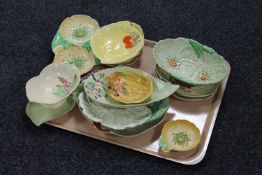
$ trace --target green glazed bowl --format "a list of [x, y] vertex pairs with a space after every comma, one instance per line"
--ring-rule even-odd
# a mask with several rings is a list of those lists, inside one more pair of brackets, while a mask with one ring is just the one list
[[159, 41], [155, 46], [153, 50], [153, 56], [156, 63], [160, 68], [166, 71], [169, 75], [178, 80], [184, 83], [195, 85], [201, 85], [214, 84], [219, 82], [223, 80], [228, 73], [228, 69], [225, 61], [223, 57], [219, 55], [211, 48], [207, 46], [201, 44], [196, 41], [191, 39], [181, 38], [175, 39], [167, 39]]
[[131, 107], [123, 108], [117, 108], [105, 106], [94, 101], [87, 97], [82, 91], [78, 97], [79, 102], [78, 105], [83, 115], [87, 120], [101, 124], [103, 128], [107, 129], [111, 132], [118, 135], [127, 136], [132, 136], [140, 134], [151, 128], [159, 123], [164, 117], [169, 107], [168, 98], [151, 104], [146, 106]]
[[196, 98], [205, 98], [210, 96], [216, 92], [218, 85], [218, 83], [213, 84], [201, 85], [192, 85], [184, 83], [182, 83], [178, 80], [171, 76], [164, 70], [157, 66], [155, 71], [156, 71], [157, 76], [161, 79], [170, 83], [179, 85], [179, 89], [174, 93], [178, 94], [183, 97]]

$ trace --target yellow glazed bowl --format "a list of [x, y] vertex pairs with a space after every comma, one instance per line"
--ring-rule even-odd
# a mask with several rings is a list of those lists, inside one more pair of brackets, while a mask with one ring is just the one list
[[127, 21], [122, 21], [110, 24], [105, 26], [101, 28], [96, 31], [91, 39], [91, 46], [94, 53], [96, 57], [100, 59], [102, 64], [119, 64], [131, 61], [133, 59], [137, 56], [142, 49], [144, 45], [144, 35], [142, 30], [140, 26], [134, 23]]
[[121, 102], [127, 104], [136, 103], [140, 103], [144, 101], [150, 97], [153, 91], [153, 83], [151, 79], [147, 76], [145, 74], [134, 72], [127, 70], [123, 71], [121, 71], [113, 73], [106, 77], [106, 80], [108, 84], [107, 92], [110, 97], [119, 102]]
[[26, 95], [30, 102], [40, 103], [46, 107], [51, 108], [55, 108], [61, 105], [64, 101], [77, 87], [80, 82], [80, 73], [78, 69], [73, 65], [67, 64], [51, 64], [49, 65], [43, 69], [39, 75], [30, 79], [26, 84]]
[[192, 123], [186, 120], [177, 120], [173, 121], [170, 121], [165, 124], [162, 130], [161, 136], [162, 141], [162, 145], [161, 149], [166, 152], [173, 150], [176, 151], [188, 151], [197, 147], [200, 142], [200, 132], [198, 128]]
[[85, 49], [81, 47], [77, 46], [69, 46], [68, 48], [64, 49], [64, 48], [59, 51], [55, 56], [53, 63], [62, 64], [62, 63], [71, 64], [75, 65], [79, 70], [81, 75], [86, 73], [90, 71], [93, 67], [95, 65], [95, 61], [94, 54], [91, 52], [89, 52]]

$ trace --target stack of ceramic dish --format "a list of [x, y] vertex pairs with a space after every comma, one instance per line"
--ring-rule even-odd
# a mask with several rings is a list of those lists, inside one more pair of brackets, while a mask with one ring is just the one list
[[162, 79], [171, 83], [180, 85], [180, 88], [176, 91], [175, 95], [176, 97], [188, 100], [195, 100], [207, 98], [214, 94], [220, 81], [224, 79], [228, 72], [228, 69], [225, 62], [224, 58], [216, 53], [213, 49], [201, 44], [196, 41], [191, 39], [181, 38], [175, 39], [167, 39], [159, 41], [154, 47], [153, 52], [154, 59], [157, 65], [156, 68], [156, 72], [160, 79]]
[[90, 71], [95, 64], [95, 57], [93, 53], [90, 45], [90, 41], [92, 37], [96, 30], [100, 28], [96, 20], [92, 19], [90, 16], [82, 15], [73, 15], [73, 16], [66, 18], [61, 24], [57, 32], [57, 33], [52, 42], [52, 49], [55, 54], [54, 63], [60, 64], [63, 63], [72, 64], [76, 66], [80, 71], [81, 75], [86, 73]]
[[91, 121], [99, 124], [110, 132], [118, 135], [127, 136], [132, 136], [140, 134], [161, 122], [169, 107], [168, 99], [167, 98], [177, 90], [178, 86], [159, 80], [140, 70], [127, 67], [118, 67], [114, 68], [110, 68], [99, 71], [89, 76], [83, 81], [84, 91], [79, 94], [79, 106], [81, 111], [86, 118]]
[[79, 84], [80, 80], [80, 73], [78, 69], [74, 66], [69, 64], [50, 64], [41, 71], [40, 75], [32, 78], [27, 82], [26, 87], [26, 94], [29, 101], [26, 108], [26, 112], [32, 121], [34, 123], [38, 126], [45, 122], [53, 119], [58, 117], [71, 110], [72, 110], [76, 103], [74, 99], [71, 95], [76, 88]]

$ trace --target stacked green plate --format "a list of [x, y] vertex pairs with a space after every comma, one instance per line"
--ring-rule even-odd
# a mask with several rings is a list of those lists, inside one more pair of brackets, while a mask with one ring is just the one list
[[157, 65], [156, 72], [159, 78], [163, 79], [174, 84], [180, 85], [180, 88], [176, 91], [176, 95], [187, 98], [201, 99], [206, 98], [214, 94], [216, 90], [219, 83], [224, 79], [228, 72], [228, 67], [227, 69], [226, 63], [223, 57], [219, 55], [211, 48], [207, 46], [203, 45], [196, 41], [191, 39], [181, 38], [175, 39], [167, 39], [159, 41], [154, 47], [153, 52], [154, 59]]

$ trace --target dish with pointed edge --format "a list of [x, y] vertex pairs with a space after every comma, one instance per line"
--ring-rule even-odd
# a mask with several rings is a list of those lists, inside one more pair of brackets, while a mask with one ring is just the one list
[[64, 19], [59, 28], [57, 33], [52, 42], [52, 49], [55, 54], [59, 52], [61, 49], [66, 48], [71, 45], [75, 45], [80, 46], [88, 50], [89, 51], [91, 50], [90, 41], [92, 36], [96, 30], [100, 28], [100, 27], [97, 21], [89, 16], [85, 15], [74, 15], [65, 19]]
[[168, 121], [164, 126], [162, 129], [160, 141], [160, 149], [165, 152], [168, 152], [172, 150], [177, 151], [188, 151], [193, 149], [199, 145], [200, 141], [200, 137], [201, 137], [199, 129], [192, 123], [186, 120], [174, 120], [172, 121]]
[[26, 108], [26, 113], [33, 123], [38, 126], [48, 121], [55, 119], [72, 110], [76, 104], [76, 103], [73, 96], [70, 95], [64, 103], [60, 106], [56, 108], [47, 108], [42, 105], [38, 103], [32, 102], [28, 102]]
[[[110, 68], [99, 71], [95, 73], [83, 80], [86, 94], [88, 96], [93, 100], [105, 105], [110, 106], [121, 108], [129, 106], [142, 106], [147, 105], [154, 102], [159, 101], [171, 95], [177, 90], [179, 86], [168, 83], [153, 77], [151, 75], [144, 72], [140, 70], [128, 67], [117, 67], [115, 68]], [[120, 103], [112, 99], [107, 93], [108, 83], [107, 83], [105, 78], [112, 73], [125, 71], [127, 70], [135, 73], [142, 74], [150, 78], [153, 82], [153, 90], [151, 95], [147, 100], [137, 104], [126, 104]]]
[[179, 80], [172, 78], [163, 71], [165, 70], [162, 70], [157, 66], [155, 70], [157, 77], [164, 81], [174, 84], [175, 84], [179, 85], [179, 89], [174, 93], [175, 97], [184, 97], [184, 99], [190, 99], [199, 100], [204, 99], [211, 96], [212, 95], [216, 92], [218, 86], [217, 82], [216, 84], [198, 85], [191, 85], [183, 83], [182, 84]]
[[164, 118], [164, 116], [168, 109], [169, 105], [168, 98], [151, 104], [146, 106], [141, 106], [122, 108], [117, 108], [105, 106], [94, 101], [93, 101], [84, 94], [82, 91], [78, 97], [79, 102], [78, 104], [81, 112], [86, 119], [93, 122], [100, 123], [101, 125], [112, 133], [122, 136], [133, 136], [138, 135], [142, 133], [156, 125]]
[[118, 64], [131, 62], [141, 51], [144, 45], [144, 36], [143, 32], [141, 28], [138, 24], [128, 21], [119, 21], [121, 22], [114, 23], [104, 26], [96, 31], [93, 36], [90, 43], [93, 51], [95, 55], [101, 62], [101, 64]]
[[207, 46], [201, 44], [196, 41], [191, 39], [181, 38], [175, 39], [167, 39], [159, 41], [154, 47], [153, 52], [153, 56], [156, 63], [160, 68], [164, 70], [173, 77], [184, 83], [196, 85], [213, 84], [217, 83], [223, 80], [228, 73], [228, 69], [225, 61], [223, 57], [219, 55], [211, 48]]
[[66, 99], [77, 87], [80, 82], [80, 73], [78, 69], [74, 65], [68, 64], [50, 64], [44, 68], [38, 76], [34, 77], [27, 81], [26, 86], [26, 95], [30, 102], [40, 103], [46, 107], [51, 108], [55, 108], [63, 104]]
[[76, 66], [79, 70], [81, 75], [82, 75], [88, 72], [92, 69], [95, 64], [95, 60], [94, 55], [92, 52], [88, 52], [87, 50], [81, 47], [77, 46], [69, 46], [69, 47], [61, 49], [60, 52], [59, 52], [55, 55], [53, 63], [61, 64], [62, 63], [68, 64], [72, 64]]

